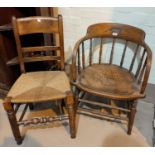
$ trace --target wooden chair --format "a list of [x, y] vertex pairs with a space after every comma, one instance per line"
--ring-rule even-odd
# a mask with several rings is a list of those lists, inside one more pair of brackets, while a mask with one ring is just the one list
[[[128, 129], [127, 133], [131, 134], [132, 129], [134, 121], [136, 110], [137, 98], [145, 98], [145, 90], [149, 76], [151, 66], [152, 54], [150, 49], [144, 40], [145, 36], [145, 32], [138, 28], [131, 26], [122, 24], [112, 23], [100, 23], [89, 26], [87, 30], [87, 34], [82, 38], [75, 44], [73, 56], [72, 61], [72, 83], [76, 89], [75, 94], [77, 107], [81, 103], [86, 103], [90, 106], [79, 106], [80, 113], [92, 115], [96, 117], [102, 117], [107, 118], [111, 120], [125, 120], [125, 122], [128, 122]], [[89, 99], [86, 99], [83, 97], [86, 92], [90, 96], [94, 96], [105, 98], [110, 102], [105, 104], [100, 102]], [[109, 108], [110, 112], [103, 112], [102, 108]], [[101, 110], [93, 109], [94, 105], [101, 107]], [[113, 113], [114, 109], [117, 113]], [[122, 115], [126, 112], [126, 116]]]
[[[58, 18], [50, 17], [31, 17], [15, 19], [17, 18], [13, 17], [12, 19], [13, 29], [18, 53], [18, 57], [20, 66], [21, 74], [12, 87], [9, 92], [3, 104], [8, 116], [14, 137], [17, 142], [17, 144], [21, 144], [23, 139], [20, 132], [19, 127], [21, 125], [27, 126], [28, 125], [34, 125], [44, 123], [50, 123], [56, 121], [65, 120], [69, 118], [71, 137], [75, 139], [75, 119], [73, 94], [71, 93], [70, 83], [64, 71], [64, 53], [63, 30], [63, 25], [62, 16], [59, 14]], [[59, 116], [53, 117], [33, 118], [32, 120], [23, 120], [24, 115], [28, 107], [32, 108], [33, 103], [38, 104], [36, 103], [43, 102], [52, 101], [56, 101], [58, 100], [64, 100], [66, 104], [68, 111], [68, 115], [63, 114]], [[37, 34], [35, 33], [58, 34], [59, 36], [59, 46], [46, 46], [24, 47], [21, 44], [21, 36], [29, 34]], [[25, 67], [25, 63], [40, 61], [54, 61], [52, 60], [60, 62], [60, 71], [45, 71], [27, 72], [26, 74]], [[18, 121], [16, 115], [20, 105], [22, 105], [25, 104], [24, 111]], [[53, 51], [57, 52], [56, 56], [51, 55], [50, 52], [52, 53]], [[58, 51], [60, 52], [58, 56]]]

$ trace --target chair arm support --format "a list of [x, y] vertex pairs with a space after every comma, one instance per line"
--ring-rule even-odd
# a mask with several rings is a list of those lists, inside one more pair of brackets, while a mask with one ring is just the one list
[[76, 42], [76, 43], [73, 50], [72, 60], [72, 64], [71, 68], [72, 72], [71, 75], [72, 73], [72, 79], [75, 83], [77, 75], [75, 74], [77, 74], [76, 69], [76, 58], [78, 51], [78, 49], [80, 45], [86, 38], [87, 37], [84, 37], [82, 38]]

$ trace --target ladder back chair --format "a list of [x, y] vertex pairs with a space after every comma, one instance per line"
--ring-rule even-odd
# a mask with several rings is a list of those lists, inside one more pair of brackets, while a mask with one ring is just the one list
[[[149, 76], [151, 66], [152, 54], [151, 50], [145, 42], [145, 32], [138, 28], [128, 25], [116, 23], [100, 23], [92, 25], [88, 27], [86, 35], [82, 38], [75, 44], [74, 51], [72, 59], [72, 83], [75, 88], [75, 101], [77, 106], [81, 113], [88, 114], [98, 117], [103, 117], [108, 119], [121, 121], [124, 120], [128, 125], [128, 130], [127, 132], [130, 136], [132, 129], [135, 115], [136, 111], [137, 99], [145, 97], [145, 90]], [[87, 99], [83, 97], [85, 93], [91, 95], [106, 99], [110, 102], [107, 103], [99, 102], [94, 101], [89, 98]], [[87, 103], [88, 107], [79, 106], [79, 103]], [[110, 112], [106, 113], [101, 109], [105, 109], [106, 108], [110, 110]], [[101, 110], [97, 110], [95, 109], [94, 105], [99, 106]], [[117, 114], [113, 113], [113, 109], [119, 113]], [[90, 109], [89, 106], [94, 107]], [[121, 114], [125, 114], [125, 116]]]
[[[13, 85], [7, 95], [5, 99], [3, 104], [8, 116], [9, 120], [15, 140], [16, 140], [17, 144], [21, 144], [23, 139], [20, 132], [19, 126], [22, 125], [24, 126], [41, 124], [50, 123], [63, 120], [69, 119], [70, 130], [72, 138], [75, 138], [75, 115], [73, 95], [71, 91], [69, 79], [64, 71], [64, 53], [63, 30], [63, 25], [62, 16], [60, 15], [57, 17], [38, 17], [40, 16], [32, 17], [20, 18], [16, 19], [14, 16], [12, 19], [13, 29], [18, 53], [18, 57], [20, 66], [21, 73], [22, 73]], [[43, 102], [47, 103], [47, 101], [59, 101], [64, 101], [67, 108], [68, 114], [62, 113], [62, 115], [53, 117], [45, 117], [33, 118], [30, 120], [23, 120], [24, 115], [28, 107], [33, 108], [33, 103], [37, 104], [38, 103]], [[43, 46], [23, 47], [21, 43], [21, 36], [29, 34], [33, 35], [38, 33], [47, 34], [59, 34], [59, 46]], [[60, 70], [54, 71], [40, 71], [26, 72], [25, 63], [41, 61], [54, 61], [52, 60], [60, 62]], [[16, 116], [19, 106], [24, 104], [25, 106], [23, 112], [18, 120]], [[48, 54], [54, 52], [61, 52], [55, 56]]]

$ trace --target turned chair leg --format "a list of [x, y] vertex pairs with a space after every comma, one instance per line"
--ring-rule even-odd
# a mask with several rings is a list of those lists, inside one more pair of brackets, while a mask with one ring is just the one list
[[5, 110], [6, 110], [10, 124], [14, 137], [18, 145], [22, 144], [23, 137], [22, 139], [19, 128], [15, 114], [15, 113], [12, 106], [11, 101], [11, 99], [10, 98], [6, 98], [3, 104]]
[[69, 117], [69, 122], [70, 128], [71, 138], [75, 138], [76, 137], [76, 133], [75, 120], [75, 114], [76, 116], [75, 111], [74, 98], [72, 92], [67, 92], [66, 103], [67, 108]]
[[131, 135], [132, 130], [134, 122], [135, 114], [136, 114], [136, 110], [137, 102], [135, 101], [133, 101], [130, 106], [130, 110], [131, 110], [129, 114], [128, 128], [128, 133], [127, 131], [128, 135]]

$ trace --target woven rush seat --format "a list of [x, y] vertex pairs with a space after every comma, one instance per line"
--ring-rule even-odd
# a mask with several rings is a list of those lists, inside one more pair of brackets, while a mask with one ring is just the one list
[[36, 102], [47, 101], [52, 100], [65, 98], [66, 96], [65, 92], [70, 91], [70, 86], [69, 81], [65, 72], [61, 71], [42, 71], [38, 72], [33, 72], [21, 74], [21, 75], [14, 84], [8, 94], [8, 97], [11, 97], [11, 102], [16, 103], [32, 102]]
[[87, 89], [88, 92], [91, 92], [91, 90], [95, 91], [97, 95], [101, 94], [102, 96], [114, 98], [112, 96], [119, 99], [123, 96], [123, 98], [127, 97], [128, 98], [144, 97], [143, 95], [139, 94], [139, 88], [133, 75], [128, 72], [128, 70], [121, 68], [115, 65], [103, 64], [93, 64], [82, 71], [78, 78], [77, 82], [77, 86], [85, 90]]

